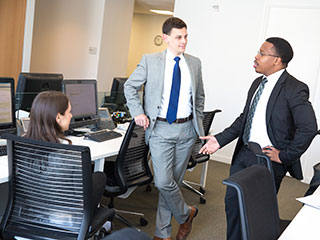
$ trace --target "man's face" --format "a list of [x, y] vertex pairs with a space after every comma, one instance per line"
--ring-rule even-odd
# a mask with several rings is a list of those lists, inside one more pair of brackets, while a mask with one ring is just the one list
[[273, 44], [268, 42], [264, 42], [261, 47], [258, 53], [255, 57], [254, 66], [256, 72], [259, 73], [263, 74], [267, 76], [279, 70], [279, 64], [281, 64], [281, 60], [280, 58], [273, 48]]
[[180, 55], [180, 54], [185, 52], [186, 47], [187, 43], [187, 36], [188, 36], [186, 28], [178, 29], [173, 27], [169, 35], [163, 34], [163, 37], [165, 41], [168, 45], [168, 49], [175, 55]]

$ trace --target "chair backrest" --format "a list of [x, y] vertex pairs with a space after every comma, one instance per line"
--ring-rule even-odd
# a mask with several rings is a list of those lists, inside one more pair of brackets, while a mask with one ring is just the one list
[[[210, 159], [210, 155], [208, 154], [199, 154], [199, 151], [203, 145], [202, 141], [198, 138], [197, 139], [194, 145], [193, 146], [192, 154], [188, 164], [188, 168], [190, 168], [194, 167], [197, 163], [201, 163], [206, 161]], [[218, 109], [217, 110], [204, 112], [203, 124], [204, 130], [205, 135], [208, 135], [215, 115], [217, 113], [222, 111]]]
[[218, 109], [217, 109], [213, 111], [207, 111], [202, 114], [204, 114], [203, 123], [204, 131], [205, 135], [208, 135], [211, 126], [216, 113], [218, 113], [222, 111]]
[[2, 234], [4, 239], [11, 239], [16, 236], [32, 239], [85, 239], [87, 234], [92, 217], [93, 212], [91, 200], [92, 192], [92, 179], [90, 149], [87, 147], [36, 141], [26, 138], [8, 134], [2, 137], [7, 139], [9, 168], [9, 198], [6, 210], [1, 223]]
[[273, 169], [271, 160], [262, 152], [262, 148], [261, 147], [258, 143], [254, 142], [249, 142], [248, 145], [249, 149], [256, 155], [257, 159], [258, 166], [259, 165], [264, 166], [266, 166], [269, 170], [273, 175]]
[[143, 128], [135, 124], [135, 120], [132, 120], [128, 128], [120, 148], [115, 164], [115, 168], [116, 172], [115, 174], [116, 180], [120, 185], [124, 185], [124, 193], [128, 187], [134, 186], [138, 186], [146, 184], [152, 182], [153, 178], [151, 171], [148, 164], [148, 156], [149, 148], [145, 141], [145, 132]]
[[234, 174], [222, 181], [225, 184], [236, 189], [238, 197], [240, 213], [243, 240], [253, 240], [257, 239], [262, 240], [268, 240], [277, 239], [280, 234], [279, 213], [273, 178], [270, 172], [265, 166], [253, 165]]

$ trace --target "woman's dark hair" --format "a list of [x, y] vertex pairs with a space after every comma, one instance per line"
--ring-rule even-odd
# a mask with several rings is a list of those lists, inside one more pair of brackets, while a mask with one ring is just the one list
[[187, 26], [185, 22], [179, 18], [175, 17], [170, 17], [163, 23], [162, 30], [163, 34], [170, 35], [172, 28], [176, 28], [179, 29], [186, 28], [187, 30]]
[[289, 42], [284, 39], [277, 37], [273, 37], [266, 39], [266, 41], [272, 44], [273, 44], [275, 51], [280, 57], [283, 64], [284, 63], [286, 66], [290, 62], [293, 57], [293, 50]]
[[53, 142], [60, 143], [61, 139], [68, 141], [70, 145], [72, 142], [64, 136], [63, 132], [60, 126], [56, 121], [56, 117], [59, 112], [63, 116], [68, 108], [69, 100], [67, 96], [61, 92], [53, 91], [46, 91], [38, 94], [34, 100], [31, 108], [30, 117], [30, 121], [26, 137], [36, 140], [39, 140], [49, 142]]

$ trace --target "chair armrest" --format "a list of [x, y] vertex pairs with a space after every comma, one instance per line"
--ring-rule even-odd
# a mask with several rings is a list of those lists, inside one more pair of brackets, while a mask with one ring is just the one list
[[106, 221], [111, 221], [114, 219], [115, 215], [115, 210], [110, 208], [99, 207], [97, 211], [93, 216], [91, 224], [89, 228], [88, 238], [91, 238], [98, 230], [102, 228], [102, 227]]

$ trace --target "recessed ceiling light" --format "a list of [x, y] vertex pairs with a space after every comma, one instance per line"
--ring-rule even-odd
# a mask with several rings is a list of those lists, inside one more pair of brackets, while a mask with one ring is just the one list
[[173, 12], [172, 11], [164, 10], [157, 10], [151, 9], [150, 11], [154, 13], [166, 15], [173, 15]]

